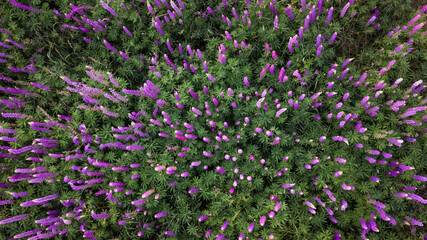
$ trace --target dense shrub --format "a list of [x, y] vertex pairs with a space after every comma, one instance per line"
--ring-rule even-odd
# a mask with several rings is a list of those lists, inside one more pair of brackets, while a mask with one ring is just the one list
[[426, 130], [422, 127], [427, 121], [424, 79], [427, 75], [425, 24], [427, 7], [418, 1], [271, 1], [267, 0], [179, 1], [152, 0], [130, 1], [10, 1], [0, 4], [1, 151], [0, 156], [0, 239], [138, 239], [415, 239], [426, 237]]

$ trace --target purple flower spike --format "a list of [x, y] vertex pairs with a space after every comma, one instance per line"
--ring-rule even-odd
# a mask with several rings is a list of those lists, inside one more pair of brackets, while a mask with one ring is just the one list
[[154, 25], [158, 31], [161, 36], [164, 36], [164, 32], [161, 27], [162, 26], [159, 26], [157, 22], [154, 22]]
[[337, 36], [337, 32], [334, 32], [334, 33], [331, 37], [329, 41], [329, 42], [333, 43], [331, 42], [334, 42]]
[[328, 26], [331, 21], [334, 8], [332, 6], [328, 11], [327, 19], [326, 20], [325, 25]]
[[163, 217], [167, 215], [167, 211], [165, 211], [155, 214], [154, 218], [155, 216], [155, 218], [159, 218]]
[[340, 17], [343, 18], [347, 11], [350, 5], [350, 3], [347, 3], [343, 8], [340, 14]]
[[[241, 233], [239, 236], [238, 240], [244, 240], [246, 236], [245, 235], [244, 233]], [[246, 0], [248, 1], [250, 0]]]
[[10, 3], [16, 7], [27, 10], [28, 11], [34, 12], [36, 13], [40, 13], [41, 11], [39, 10], [28, 6], [17, 2], [14, 0], [10, 0]]
[[316, 209], [316, 208], [311, 202], [307, 201], [305, 201], [305, 204], [311, 208]]
[[265, 225], [266, 217], [264, 216], [263, 215], [260, 219], [260, 225], [263, 226]]
[[277, 212], [279, 211], [281, 207], [281, 203], [279, 202], [277, 202], [274, 208], [274, 211]]
[[427, 177], [418, 175], [412, 175], [412, 178], [419, 181], [426, 182], [427, 182]]
[[372, 176], [370, 179], [370, 180], [378, 183], [379, 182], [379, 178], [375, 177]]
[[104, 2], [101, 0], [100, 2], [102, 6], [103, 7], [113, 15], [113, 16], [118, 17], [118, 14], [110, 7]]
[[402, 147], [403, 140], [398, 139], [388, 138], [388, 141], [393, 144], [399, 147]]
[[205, 238], [209, 238], [210, 235], [212, 231], [212, 229], [209, 229], [205, 234]]
[[321, 14], [323, 6], [323, 0], [318, 0], [318, 5], [317, 3], [318, 11], [317, 12], [319, 16]]
[[291, 10], [291, 7], [287, 7], [285, 10], [286, 13], [289, 17], [292, 22], [295, 18]]
[[273, 50], [272, 52], [272, 56], [276, 61], [278, 58], [276, 52]]
[[342, 203], [341, 210], [344, 211], [346, 210], [344, 209], [346, 209], [348, 205], [347, 201], [343, 200], [342, 199]]
[[22, 214], [24, 215], [20, 215], [5, 219], [4, 219], [0, 221], [0, 225], [1, 225], [13, 222], [22, 220], [28, 218], [28, 215], [26, 214]]
[[216, 171], [222, 174], [225, 174], [225, 170], [222, 168], [218, 166], [217, 168], [216, 166]]
[[193, 194], [199, 191], [199, 189], [200, 188], [196, 187], [191, 189], [187, 192], [190, 194]]
[[248, 231], [250, 234], [253, 230], [255, 226], [255, 222], [253, 222], [249, 225], [248, 230]]
[[208, 216], [206, 215], [201, 215], [203, 216], [199, 217], [198, 221], [201, 222], [208, 218]]
[[202, 113], [199, 109], [192, 107], [192, 111], [198, 115], [202, 115]]
[[103, 42], [106, 47], [111, 51], [115, 53], [118, 53], [117, 49], [116, 49], [109, 44], [105, 39]]
[[360, 218], [360, 223], [363, 229], [367, 230], [368, 228], [366, 223], [364, 219], [365, 218]]
[[322, 49], [323, 49], [323, 45], [321, 45], [317, 48], [316, 53], [316, 57], [320, 57]]
[[228, 221], [225, 221], [221, 227], [221, 230], [224, 231], [227, 227], [229, 223]]
[[217, 81], [216, 80], [211, 74], [208, 73], [206, 74], [210, 81], [211, 80], [213, 82]]
[[168, 236], [173, 236], [176, 234], [174, 232], [170, 231], [165, 231], [165, 233], [164, 234]]
[[425, 23], [423, 23], [425, 22], [421, 23], [412, 28], [411, 30], [408, 34], [408, 36], [410, 36], [414, 34], [416, 32], [421, 28], [423, 27]]
[[374, 222], [371, 218], [368, 222], [370, 228], [375, 232], [379, 232], [379, 229], [378, 229], [376, 224], [375, 221]]

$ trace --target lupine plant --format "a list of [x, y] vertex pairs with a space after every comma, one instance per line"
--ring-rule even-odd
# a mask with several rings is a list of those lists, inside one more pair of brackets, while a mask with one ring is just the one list
[[427, 165], [425, 80], [427, 76], [426, 5], [410, 0], [301, 1], [251, 0], [193, 1], [181, 0], [108, 0], [69, 1], [5, 0], [0, 4], [0, 239], [240, 239], [426, 239]]

